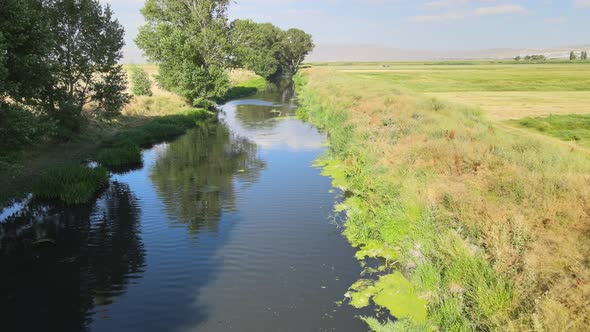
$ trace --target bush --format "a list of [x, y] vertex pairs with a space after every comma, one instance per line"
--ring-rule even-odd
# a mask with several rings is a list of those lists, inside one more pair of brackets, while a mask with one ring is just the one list
[[79, 164], [70, 164], [47, 171], [33, 186], [33, 195], [39, 198], [59, 200], [67, 204], [79, 204], [88, 202], [96, 193], [100, 189], [104, 187], [108, 184], [109, 175], [106, 169], [100, 167], [96, 168], [92, 168]]
[[7, 153], [10, 151], [19, 151], [28, 146], [41, 140], [46, 133], [51, 130], [51, 124], [41, 119], [32, 113], [24, 109], [17, 106], [0, 103], [0, 150]]
[[141, 148], [136, 144], [130, 141], [124, 141], [124, 142], [114, 147], [102, 149], [96, 157], [96, 161], [105, 167], [112, 168], [116, 168], [124, 166], [134, 165], [138, 165], [142, 163]]
[[152, 83], [147, 72], [142, 68], [135, 66], [131, 70], [132, 93], [137, 96], [152, 96]]

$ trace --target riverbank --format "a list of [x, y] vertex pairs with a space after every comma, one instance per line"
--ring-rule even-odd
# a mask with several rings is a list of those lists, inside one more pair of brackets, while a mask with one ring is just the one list
[[585, 150], [573, 148], [553, 139], [507, 129], [501, 122], [489, 120], [481, 109], [452, 103], [410, 91], [401, 81], [383, 80], [375, 75], [314, 68], [306, 70], [298, 86], [301, 108], [300, 115], [329, 133], [330, 152], [319, 162], [326, 175], [334, 177], [334, 184], [351, 193], [339, 209], [348, 211], [344, 233], [352, 245], [359, 248], [358, 257], [378, 257], [385, 261], [379, 272], [356, 282], [347, 294], [352, 305], [362, 307], [372, 301], [400, 320], [395, 322], [367, 317], [368, 324], [377, 331], [421, 330], [444, 331], [496, 330], [581, 331], [589, 324], [590, 272], [589, 256], [590, 158]]
[[[35, 184], [44, 174], [53, 170], [89, 161], [98, 161], [110, 168], [120, 168], [130, 164], [137, 164], [139, 156], [139, 149], [169, 138], [180, 135], [199, 121], [208, 121], [205, 110], [191, 109], [178, 95], [161, 89], [154, 84], [152, 96], [135, 96], [124, 109], [121, 115], [109, 122], [95, 121], [90, 117], [81, 132], [67, 142], [47, 142], [30, 147], [7, 163], [3, 163], [0, 168], [0, 185], [3, 189], [0, 193], [0, 209], [23, 197], [33, 190]], [[230, 76], [233, 86], [228, 93], [228, 97], [235, 98], [250, 95], [265, 87], [265, 80], [247, 71], [233, 71]], [[153, 78], [157, 73], [158, 67], [150, 64], [142, 66]], [[127, 71], [131, 68], [126, 66]]]

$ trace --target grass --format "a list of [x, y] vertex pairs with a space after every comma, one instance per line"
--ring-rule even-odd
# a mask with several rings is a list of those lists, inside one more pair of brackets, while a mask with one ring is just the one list
[[108, 172], [103, 168], [92, 168], [79, 164], [69, 164], [48, 171], [36, 182], [33, 188], [33, 194], [38, 198], [59, 200], [67, 204], [79, 204], [84, 203], [91, 199], [96, 193], [99, 190], [107, 185], [109, 177]]
[[542, 64], [518, 63], [507, 61], [488, 62], [484, 61], [469, 62], [393, 63], [386, 64], [382, 63], [336, 64], [327, 67], [333, 70], [347, 73], [360, 78], [409, 93], [425, 93], [443, 100], [481, 107], [492, 120], [518, 119], [528, 116], [547, 116], [553, 114], [588, 114], [590, 110], [587, 106], [590, 102], [590, 62], [562, 62], [552, 61]]
[[[434, 98], [409, 88], [413, 84], [378, 76], [323, 67], [306, 70], [298, 88], [302, 109], [299, 114], [329, 133], [329, 151], [319, 163], [324, 166], [324, 173], [334, 178], [334, 184], [350, 193], [340, 208], [347, 212], [344, 235], [359, 251], [358, 256], [383, 257], [387, 271], [401, 272], [412, 288], [403, 282], [379, 285], [368, 294], [373, 302], [394, 313], [397, 305], [377, 296], [383, 292], [413, 294], [427, 304], [427, 317], [423, 322], [417, 312], [406, 313], [393, 323], [366, 318], [372, 329], [380, 331], [473, 331], [477, 330], [528, 331], [584, 331], [590, 322], [590, 263], [589, 219], [590, 203], [590, 155], [584, 150], [567, 146], [552, 138], [533, 134], [524, 130], [509, 130], [504, 123], [490, 120], [483, 109]], [[365, 277], [361, 285], [375, 285], [377, 278]], [[350, 290], [352, 298], [359, 288]]]
[[101, 165], [105, 167], [114, 169], [122, 167], [137, 165], [141, 165], [142, 161], [141, 148], [137, 145], [130, 141], [124, 141], [113, 147], [106, 148], [101, 150], [96, 157], [96, 161]]
[[553, 115], [546, 117], [529, 117], [514, 121], [514, 123], [525, 128], [532, 129], [566, 141], [573, 141], [578, 142], [586, 147], [590, 147], [590, 114], [584, 115]]

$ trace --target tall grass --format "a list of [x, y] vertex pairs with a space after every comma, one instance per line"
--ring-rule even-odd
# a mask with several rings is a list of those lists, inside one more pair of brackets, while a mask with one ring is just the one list
[[99, 190], [107, 185], [109, 177], [108, 172], [103, 168], [91, 168], [84, 165], [76, 164], [69, 164], [58, 168], [48, 170], [34, 185], [33, 190], [33, 194], [39, 198], [59, 200], [67, 204], [80, 204], [89, 201], [96, 193]]
[[[305, 72], [305, 80], [298, 87], [302, 110], [298, 113], [329, 133], [329, 150], [320, 162], [326, 174], [334, 177], [334, 185], [344, 188], [351, 193], [342, 206], [347, 212], [344, 235], [359, 249], [358, 257], [383, 257], [388, 267], [401, 272], [411, 284], [417, 298], [427, 302], [428, 314], [426, 321], [415, 320], [416, 315], [402, 315], [400, 320], [382, 325], [374, 319], [366, 318], [372, 329], [387, 331], [435, 330], [444, 331], [507, 330], [583, 330], [590, 322], [590, 312], [586, 304], [590, 294], [590, 288], [585, 281], [590, 275], [590, 269], [584, 257], [590, 256], [588, 241], [590, 201], [590, 157], [583, 152], [502, 128], [487, 120], [479, 109], [446, 103], [427, 97], [405, 93], [369, 76], [354, 75], [313, 68]], [[373, 301], [396, 315], [397, 304], [378, 300], [386, 293], [400, 291], [399, 286], [384, 287], [376, 289], [354, 288], [349, 292], [354, 302], [356, 294], [372, 296]], [[571, 318], [555, 320], [556, 312]], [[372, 285], [376, 280], [365, 280], [362, 285]]]

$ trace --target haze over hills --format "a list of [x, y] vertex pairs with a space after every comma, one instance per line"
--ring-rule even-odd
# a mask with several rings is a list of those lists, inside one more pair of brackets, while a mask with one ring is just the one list
[[544, 55], [548, 58], [565, 59], [569, 58], [569, 53], [573, 50], [577, 52], [584, 50], [590, 50], [590, 44], [584, 45], [556, 47], [552, 48], [524, 48], [520, 49], [504, 48], [499, 48], [475, 50], [450, 50], [442, 51], [420, 50], [404, 49], [372, 44], [318, 44], [315, 49], [308, 57], [305, 61], [312, 62], [328, 62], [347, 61], [351, 62], [374, 61], [415, 61], [438, 60], [464, 60], [487, 59], [511, 59], [518, 55], [522, 56], [536, 54], [540, 54]]

